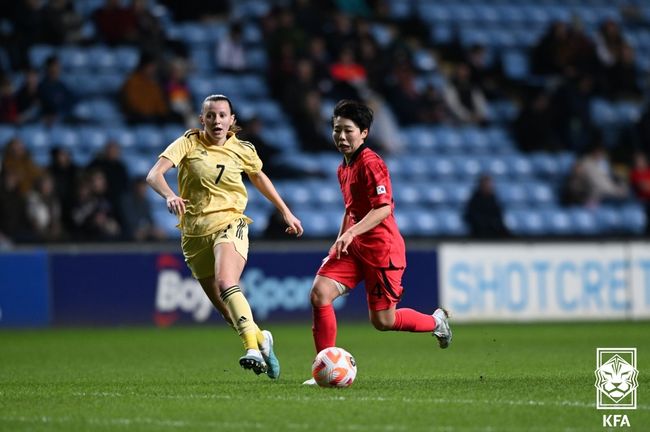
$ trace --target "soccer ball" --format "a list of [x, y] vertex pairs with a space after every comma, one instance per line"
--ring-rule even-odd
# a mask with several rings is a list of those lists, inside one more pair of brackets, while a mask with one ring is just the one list
[[343, 388], [351, 386], [355, 379], [357, 372], [356, 362], [353, 356], [344, 349], [336, 347], [330, 347], [324, 349], [318, 353], [313, 362], [312, 367], [312, 375], [318, 385], [322, 387], [336, 387]]

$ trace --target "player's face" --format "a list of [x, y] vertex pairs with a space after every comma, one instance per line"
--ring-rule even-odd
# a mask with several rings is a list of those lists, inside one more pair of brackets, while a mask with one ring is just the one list
[[334, 142], [337, 148], [346, 158], [351, 156], [363, 143], [368, 133], [368, 129], [361, 130], [352, 120], [338, 116], [333, 119], [333, 129], [332, 134]]
[[205, 132], [212, 142], [219, 144], [223, 144], [227, 137], [227, 133], [229, 129], [235, 122], [235, 116], [231, 112], [228, 102], [224, 100], [220, 100], [218, 101], [209, 101], [204, 104], [202, 113], [200, 117], [201, 123], [204, 127]]

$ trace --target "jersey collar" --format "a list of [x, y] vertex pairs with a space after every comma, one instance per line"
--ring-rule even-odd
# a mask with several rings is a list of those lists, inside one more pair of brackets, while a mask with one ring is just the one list
[[343, 165], [345, 166], [349, 166], [356, 160], [358, 156], [367, 146], [364, 142], [353, 154], [350, 159], [346, 164], [345, 158], [343, 158]]

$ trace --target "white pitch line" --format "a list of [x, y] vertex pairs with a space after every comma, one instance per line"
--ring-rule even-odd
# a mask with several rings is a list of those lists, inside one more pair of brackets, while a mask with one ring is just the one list
[[[298, 402], [309, 402], [326, 400], [337, 401], [347, 401], [394, 402], [436, 404], [450, 404], [473, 405], [479, 404], [486, 405], [506, 405], [515, 407], [542, 406], [565, 407], [584, 408], [595, 409], [595, 402], [567, 401], [507, 400], [465, 399], [427, 398], [423, 399], [405, 398], [394, 398], [378, 396], [374, 397], [335, 396], [327, 397], [293, 396], [295, 397], [277, 396], [270, 395], [268, 396], [257, 396], [262, 399]], [[250, 398], [246, 396], [237, 396], [213, 394], [167, 394], [163, 395], [159, 395], [147, 396], [168, 399], [198, 399], [249, 400]], [[133, 392], [128, 394], [104, 392], [96, 392], [90, 393], [80, 392], [76, 392], [72, 395], [84, 397], [110, 397], [141, 396], [141, 394]], [[650, 411], [650, 405], [637, 405], [637, 410]]]
[[[268, 429], [268, 425], [260, 422], [244, 422], [180, 420], [163, 420], [145, 417], [125, 418], [83, 418], [40, 416], [29, 417], [25, 416], [0, 416], [0, 422], [14, 422], [37, 424], [50, 424], [83, 423], [96, 426], [108, 426], [135, 427], [143, 425], [173, 429], [199, 428], [203, 429], [210, 428], [217, 430], [229, 429], [234, 430], [250, 429], [263, 430]], [[463, 427], [428, 425], [425, 429], [415, 426], [407, 426], [400, 424], [362, 424], [349, 423], [338, 425], [332, 425], [332, 430], [341, 431], [384, 431], [389, 432], [413, 430], [425, 430], [429, 432], [506, 432], [510, 431], [517, 432], [520, 428], [501, 425], [495, 426], [486, 425], [478, 427]], [[293, 430], [312, 430], [315, 425], [304, 423], [285, 423], [286, 428]], [[541, 431], [548, 431], [546, 427], [539, 426], [526, 427], [528, 432]], [[589, 429], [563, 428], [562, 432], [581, 432]]]

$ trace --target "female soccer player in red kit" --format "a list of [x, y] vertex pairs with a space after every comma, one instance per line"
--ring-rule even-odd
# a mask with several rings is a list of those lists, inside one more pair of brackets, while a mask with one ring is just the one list
[[[379, 155], [364, 144], [374, 117], [372, 110], [364, 104], [349, 100], [341, 100], [334, 109], [332, 121], [334, 143], [345, 159], [338, 169], [338, 177], [344, 201], [345, 209], [338, 237], [318, 271], [311, 290], [310, 297], [313, 313], [313, 334], [316, 352], [335, 345], [337, 328], [335, 313], [332, 303], [336, 298], [352, 289], [361, 281], [365, 281], [366, 292], [371, 322], [376, 329], [384, 331], [433, 332], [441, 348], [447, 348], [452, 340], [447, 311], [441, 308], [436, 309], [432, 315], [424, 314], [408, 308], [396, 308], [403, 291], [401, 281], [406, 264], [404, 241], [399, 231], [393, 214], [394, 206], [391, 182], [386, 165]], [[304, 384], [315, 384], [312, 378]]]

